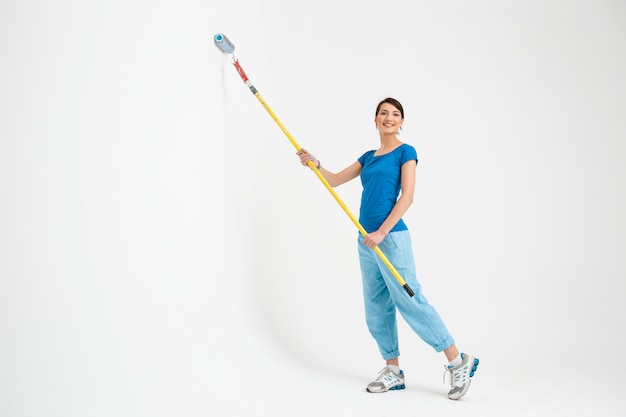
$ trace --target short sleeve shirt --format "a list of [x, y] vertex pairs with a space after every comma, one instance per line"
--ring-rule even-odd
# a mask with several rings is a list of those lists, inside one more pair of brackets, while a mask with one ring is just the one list
[[[364, 153], [358, 160], [362, 167], [360, 176], [363, 189], [361, 198], [359, 222], [368, 233], [376, 231], [386, 219], [396, 203], [401, 190], [401, 167], [410, 160], [418, 160], [415, 148], [405, 143], [388, 153], [378, 156], [374, 155], [375, 151], [371, 150]], [[406, 225], [401, 218], [390, 232], [408, 230]]]

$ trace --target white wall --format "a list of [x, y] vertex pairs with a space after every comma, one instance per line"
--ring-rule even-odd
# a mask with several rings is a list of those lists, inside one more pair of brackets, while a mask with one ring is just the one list
[[[4, 2], [0, 7], [0, 412], [1, 416], [200, 415], [219, 405], [233, 406], [232, 413], [277, 408], [264, 400], [285, 370], [297, 369], [304, 385], [316, 373], [354, 378], [358, 385], [374, 374], [381, 362], [363, 322], [354, 226], [312, 172], [299, 166], [294, 149], [213, 42], [213, 35], [223, 31], [236, 46], [235, 53], [254, 85], [301, 145], [315, 153], [327, 168], [340, 170], [378, 142], [373, 120], [376, 102], [389, 95], [404, 103], [406, 118], [402, 139], [416, 146], [419, 156], [416, 202], [405, 219], [413, 233], [417, 268], [426, 294], [439, 310], [462, 349], [471, 351], [499, 370], [521, 354], [538, 367], [592, 357], [582, 367], [588, 375], [601, 375], [626, 341], [624, 303], [626, 268], [626, 142], [626, 7], [619, 1], [360, 2], [266, 2], [136, 1], [119, 2]], [[402, 326], [401, 348], [406, 366], [440, 366], [444, 361]], [[346, 204], [357, 214], [360, 188], [356, 181], [336, 189]], [[249, 407], [241, 404], [241, 396], [257, 396]]]

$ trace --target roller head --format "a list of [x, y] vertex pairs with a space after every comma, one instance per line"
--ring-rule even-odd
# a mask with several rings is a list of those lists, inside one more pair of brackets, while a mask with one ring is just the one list
[[221, 33], [219, 33], [215, 35], [214, 40], [215, 44], [225, 53], [228, 54], [232, 54], [234, 51], [235, 47], [233, 43], [224, 35]]

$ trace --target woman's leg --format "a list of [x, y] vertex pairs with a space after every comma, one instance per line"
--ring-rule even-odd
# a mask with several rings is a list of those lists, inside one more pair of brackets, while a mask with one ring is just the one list
[[383, 359], [388, 360], [398, 359], [399, 353], [396, 312], [396, 308], [376, 258], [377, 256], [373, 251], [362, 244], [362, 236], [359, 235], [358, 251], [362, 276], [365, 313], [368, 330], [375, 340]]
[[422, 292], [421, 286], [417, 280], [415, 270], [415, 265], [413, 256], [411, 238], [408, 230], [390, 233], [381, 243], [379, 247], [384, 254], [414, 292], [414, 296], [410, 297], [398, 282], [389, 269], [375, 253], [369, 249], [374, 255], [378, 264], [393, 302], [407, 323], [419, 336], [423, 340], [438, 352], [447, 350], [446, 355], [453, 354], [456, 350], [453, 339], [435, 308], [430, 304]]

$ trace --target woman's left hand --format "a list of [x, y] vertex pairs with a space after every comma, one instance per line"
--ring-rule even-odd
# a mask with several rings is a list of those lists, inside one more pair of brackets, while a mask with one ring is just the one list
[[370, 233], [369, 233], [364, 237], [363, 242], [364, 245], [372, 249], [373, 249], [377, 246], [383, 241], [387, 234], [383, 231], [377, 230], [377, 231]]

